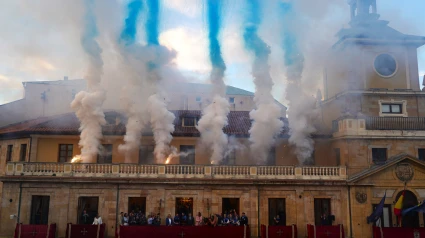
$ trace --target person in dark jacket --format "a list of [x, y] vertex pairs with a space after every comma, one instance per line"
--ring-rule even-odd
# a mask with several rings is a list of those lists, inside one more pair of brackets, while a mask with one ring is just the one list
[[242, 216], [240, 218], [240, 225], [245, 226], [243, 225], [247, 226], [248, 224], [248, 217], [244, 214], [246, 213], [242, 212]]
[[189, 226], [193, 226], [194, 224], [194, 218], [191, 213], [189, 213], [187, 219], [186, 224]]

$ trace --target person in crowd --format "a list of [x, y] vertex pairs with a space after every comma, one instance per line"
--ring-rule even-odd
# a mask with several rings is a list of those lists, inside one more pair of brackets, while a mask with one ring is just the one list
[[200, 212], [198, 212], [197, 216], [195, 218], [195, 226], [201, 226], [203, 223], [203, 218]]
[[245, 226], [249, 225], [248, 224], [248, 218], [244, 212], [242, 212], [242, 215], [240, 219], [240, 225]]
[[329, 218], [327, 214], [326, 213], [323, 213], [322, 217], [321, 215], [321, 225], [324, 226], [330, 225]]
[[274, 221], [275, 225], [280, 225], [280, 216], [278, 215], [274, 217]]
[[145, 213], [141, 213], [140, 218], [140, 225], [145, 226], [143, 225], [147, 225], [147, 220], [145, 215], [143, 214]]
[[229, 218], [228, 216], [229, 221], [228, 225], [233, 225], [231, 226], [235, 225], [234, 218], [232, 214], [229, 214]]
[[122, 222], [124, 226], [128, 226], [129, 225], [129, 221], [128, 214], [126, 213], [124, 213], [123, 217], [123, 221]]
[[155, 217], [153, 223], [153, 225], [158, 226], [162, 225], [161, 224], [161, 220], [159, 212]]
[[153, 223], [154, 218], [153, 217], [152, 215], [149, 215], [148, 221], [148, 225], [152, 225]]
[[173, 221], [171, 217], [171, 213], [170, 215], [169, 213], [166, 219], [166, 226], [172, 226], [173, 225]]
[[99, 213], [97, 213], [94, 219], [93, 225], [101, 225], [102, 223], [102, 219], [99, 215]]
[[81, 223], [84, 224], [89, 224], [90, 217], [86, 210], [83, 210], [83, 212], [81, 218]]
[[182, 225], [186, 225], [187, 221], [187, 215], [186, 217], [185, 213], [182, 213], [180, 219], [181, 226]]
[[180, 218], [178, 213], [177, 212], [173, 220], [175, 226], [176, 225], [180, 225]]
[[134, 226], [132, 225], [136, 225], [136, 221], [135, 216], [133, 212], [130, 212], [129, 217], [129, 225]]
[[193, 226], [194, 224], [194, 219], [191, 213], [189, 213], [187, 219], [186, 224], [189, 226]]
[[227, 214], [225, 212], [224, 217], [222, 221], [222, 224], [225, 226], [229, 225], [230, 221]]
[[214, 227], [218, 226], [217, 225], [218, 218], [214, 215], [211, 215], [211, 218], [209, 220], [209, 224]]

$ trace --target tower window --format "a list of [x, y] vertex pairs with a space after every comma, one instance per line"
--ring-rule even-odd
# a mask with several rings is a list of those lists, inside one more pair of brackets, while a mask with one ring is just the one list
[[229, 97], [229, 102], [230, 104], [234, 104], [235, 102], [235, 98], [233, 97]]
[[196, 98], [196, 102], [202, 102], [202, 97], [198, 96]]
[[382, 104], [382, 113], [388, 113], [397, 114], [401, 114], [402, 112], [402, 105], [400, 104]]

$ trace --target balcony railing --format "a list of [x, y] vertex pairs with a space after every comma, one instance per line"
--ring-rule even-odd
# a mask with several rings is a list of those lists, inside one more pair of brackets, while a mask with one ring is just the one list
[[271, 179], [280, 180], [284, 179], [293, 180], [299, 179], [310, 180], [346, 180], [346, 167], [324, 167], [314, 166], [308, 167], [286, 166], [221, 166], [199, 165], [151, 165], [129, 164], [83, 164], [61, 163], [50, 163], [36, 162], [32, 163], [12, 162], [8, 162], [6, 168], [6, 176], [47, 176], [70, 177], [104, 177], [127, 178], [164, 178], [168, 179], [177, 178], [185, 178], [189, 179], [193, 178], [216, 179]]
[[411, 130], [425, 130], [425, 117], [367, 117], [361, 118], [348, 118], [336, 120], [332, 121], [332, 130], [335, 134], [335, 132], [341, 132], [349, 130]]
[[366, 130], [425, 130], [425, 117], [367, 117], [366, 119], [365, 117], [366, 126]]

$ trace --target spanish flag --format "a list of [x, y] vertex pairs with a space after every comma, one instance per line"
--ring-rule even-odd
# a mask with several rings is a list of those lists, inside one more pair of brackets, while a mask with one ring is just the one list
[[404, 195], [404, 190], [403, 192], [397, 201], [394, 207], [394, 214], [397, 216], [401, 216], [402, 209], [403, 205]]

